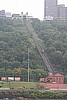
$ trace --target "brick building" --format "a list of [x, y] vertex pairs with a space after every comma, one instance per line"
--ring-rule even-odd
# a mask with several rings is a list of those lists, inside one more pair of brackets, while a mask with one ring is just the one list
[[64, 76], [61, 74], [58, 73], [54, 75], [52, 74], [47, 74], [49, 75], [45, 78], [40, 78], [40, 82], [51, 83], [63, 84], [64, 82]]

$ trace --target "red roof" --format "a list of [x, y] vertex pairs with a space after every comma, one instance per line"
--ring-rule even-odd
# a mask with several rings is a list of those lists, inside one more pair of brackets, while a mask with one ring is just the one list
[[62, 77], [63, 75], [58, 73], [53, 76], [58, 76]]

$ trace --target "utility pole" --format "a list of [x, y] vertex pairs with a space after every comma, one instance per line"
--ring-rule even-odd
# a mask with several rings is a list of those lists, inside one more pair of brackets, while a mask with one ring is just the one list
[[29, 69], [29, 47], [28, 50], [28, 83], [30, 80]]

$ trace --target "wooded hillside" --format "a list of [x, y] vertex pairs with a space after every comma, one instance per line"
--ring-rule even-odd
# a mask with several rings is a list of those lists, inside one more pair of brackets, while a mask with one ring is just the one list
[[41, 21], [36, 21], [34, 20], [32, 24], [33, 24], [33, 26], [37, 33], [39, 38], [43, 40], [44, 47], [43, 47], [45, 50], [51, 62], [55, 67], [56, 69], [61, 71], [61, 70], [65, 72], [66, 74], [67, 70], [66, 71], [67, 67], [67, 20], [59, 20], [49, 21], [45, 21], [39, 22]]
[[[0, 18], [0, 73], [2, 77], [4, 75], [3, 72], [4, 71], [6, 70], [6, 75], [14, 75], [14, 71], [15, 72], [16, 76], [23, 74], [24, 71], [24, 69], [27, 74], [26, 70], [28, 65], [28, 48], [29, 46], [30, 63], [30, 70], [32, 70], [31, 73], [33, 72], [33, 74], [37, 73], [37, 77], [44, 77], [42, 76], [46, 75], [46, 67], [43, 62], [39, 53], [31, 37], [29, 36], [28, 35], [23, 21], [18, 19], [12, 19]], [[47, 54], [49, 58], [55, 69], [59, 70], [59, 72], [63, 72], [63, 74], [67, 74], [67, 22], [66, 20], [62, 21], [61, 20], [47, 21], [41, 21], [37, 19], [33, 19], [31, 22], [32, 25], [39, 39], [39, 43], [45, 51]], [[36, 71], [35, 73], [35, 69], [37, 69]], [[42, 71], [40, 70], [41, 68], [42, 70]], [[42, 73], [43, 71], [43, 75]], [[35, 75], [34, 76], [35, 78]]]

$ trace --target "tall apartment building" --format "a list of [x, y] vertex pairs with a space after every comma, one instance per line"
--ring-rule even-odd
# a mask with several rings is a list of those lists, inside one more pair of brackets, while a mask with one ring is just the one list
[[65, 7], [65, 16], [67, 20], [67, 7]]
[[62, 4], [58, 5], [57, 1], [58, 3], [58, 0], [44, 0], [44, 19], [47, 19], [48, 20], [52, 18], [54, 19], [59, 18], [59, 19], [63, 19], [67, 18], [67, 6], [66, 8], [64, 4]]
[[60, 4], [62, 5], [58, 5], [57, 8], [57, 17], [61, 19], [65, 19], [66, 15], [66, 8], [64, 4]]
[[44, 18], [46, 18], [50, 16], [51, 17], [52, 17], [56, 18], [57, 16], [57, 0], [45, 0], [44, 3]]

